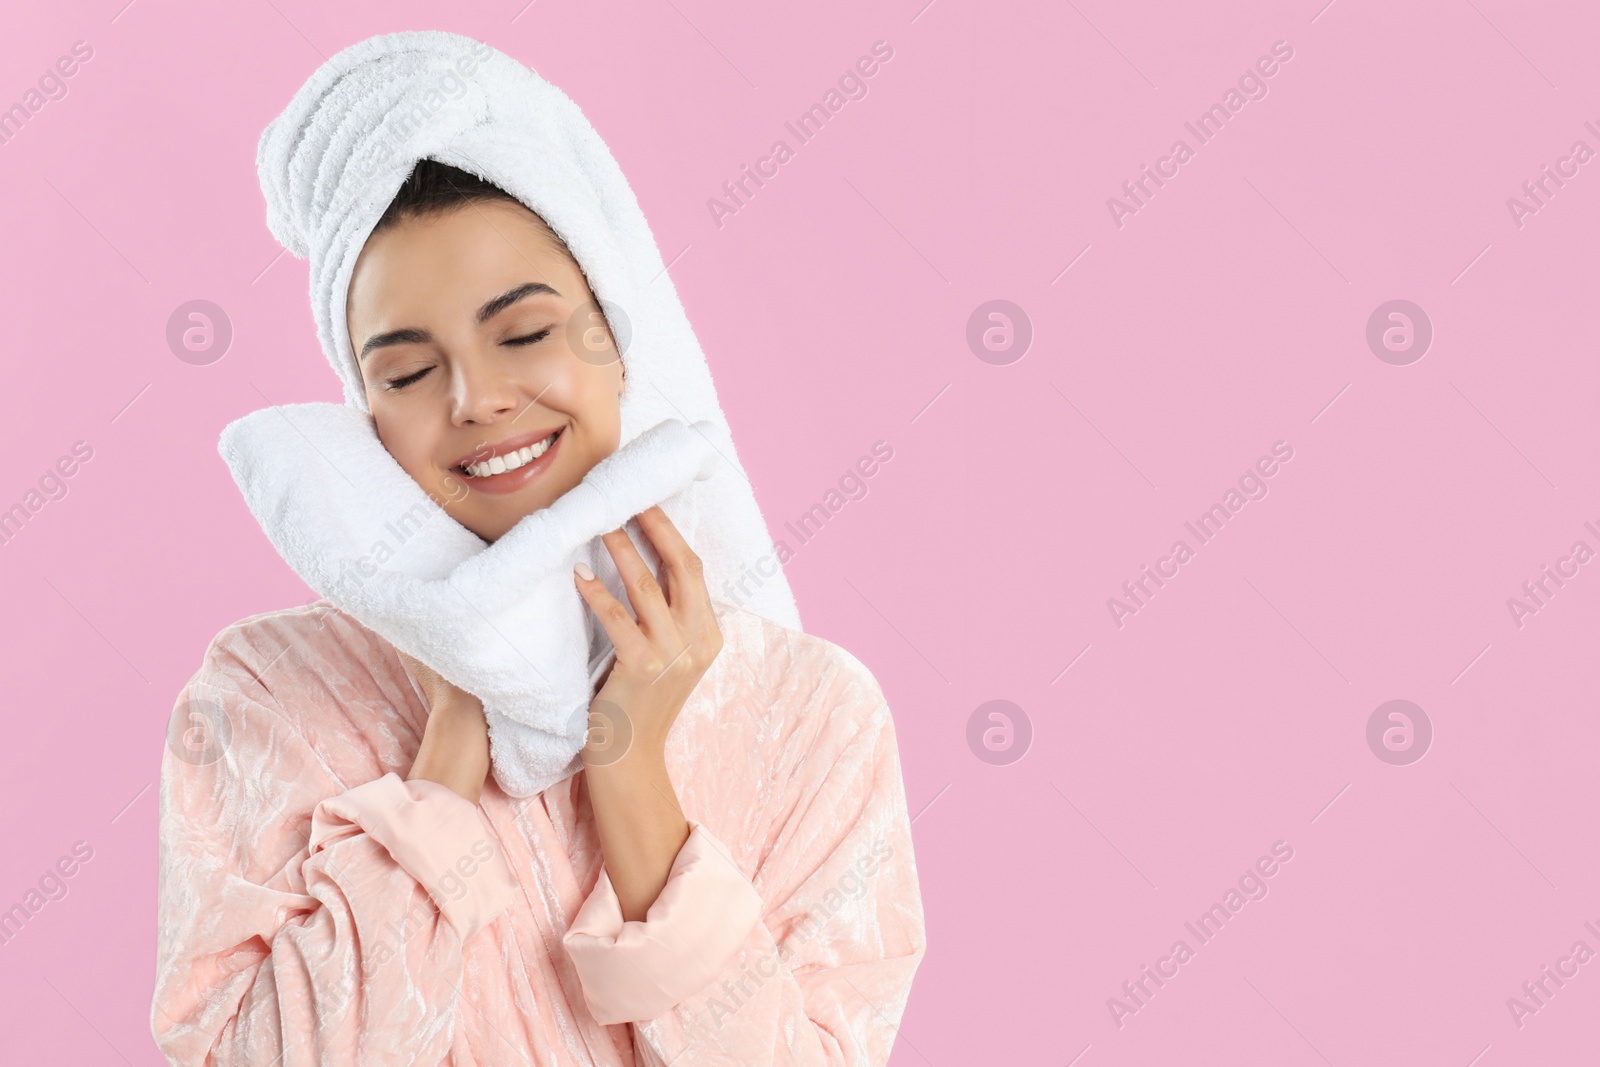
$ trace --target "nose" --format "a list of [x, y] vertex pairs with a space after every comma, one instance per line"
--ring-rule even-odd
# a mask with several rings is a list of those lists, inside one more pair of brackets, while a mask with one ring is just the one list
[[497, 421], [510, 412], [514, 413], [518, 405], [518, 390], [515, 382], [490, 361], [475, 354], [453, 361], [451, 390], [452, 420], [456, 425], [485, 424]]

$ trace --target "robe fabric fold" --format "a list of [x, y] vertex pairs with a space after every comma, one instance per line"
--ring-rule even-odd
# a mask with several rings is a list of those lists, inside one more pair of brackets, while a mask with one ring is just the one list
[[724, 648], [675, 721], [665, 749], [669, 772], [693, 831], [645, 922], [625, 921], [610, 887], [583, 771], [531, 798], [512, 798], [488, 780], [478, 806], [436, 783], [403, 780], [421, 742], [428, 710], [391, 645], [326, 602], [242, 619], [217, 636], [174, 708], [160, 775], [159, 905], [152, 1035], [171, 1063], [220, 1067], [591, 1065], [877, 1067], [887, 1063], [925, 944], [922, 905], [893, 722], [877, 682], [845, 649], [715, 601]]

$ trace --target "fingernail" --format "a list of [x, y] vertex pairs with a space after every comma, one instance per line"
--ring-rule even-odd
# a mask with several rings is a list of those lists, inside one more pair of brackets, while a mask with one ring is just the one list
[[575, 571], [579, 577], [586, 581], [592, 581], [595, 577], [589, 566], [582, 562], [578, 562], [575, 566]]

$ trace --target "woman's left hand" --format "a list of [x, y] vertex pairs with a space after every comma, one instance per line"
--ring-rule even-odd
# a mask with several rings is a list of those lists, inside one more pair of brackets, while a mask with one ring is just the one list
[[607, 765], [636, 750], [659, 757], [678, 713], [724, 645], [704, 578], [703, 563], [658, 505], [638, 514], [638, 520], [661, 562], [662, 584], [658, 582], [626, 533], [621, 528], [601, 536], [624, 584], [638, 622], [597, 577], [576, 575], [579, 591], [601, 622], [616, 649], [616, 657], [591, 707], [591, 730], [582, 755], [587, 766]]

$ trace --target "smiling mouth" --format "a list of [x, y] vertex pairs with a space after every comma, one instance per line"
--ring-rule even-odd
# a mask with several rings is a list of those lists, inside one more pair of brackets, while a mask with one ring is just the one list
[[487, 460], [459, 464], [453, 469], [469, 478], [486, 478], [518, 469], [538, 459], [551, 449], [563, 431], [564, 426], [542, 440], [514, 451], [492, 457]]

